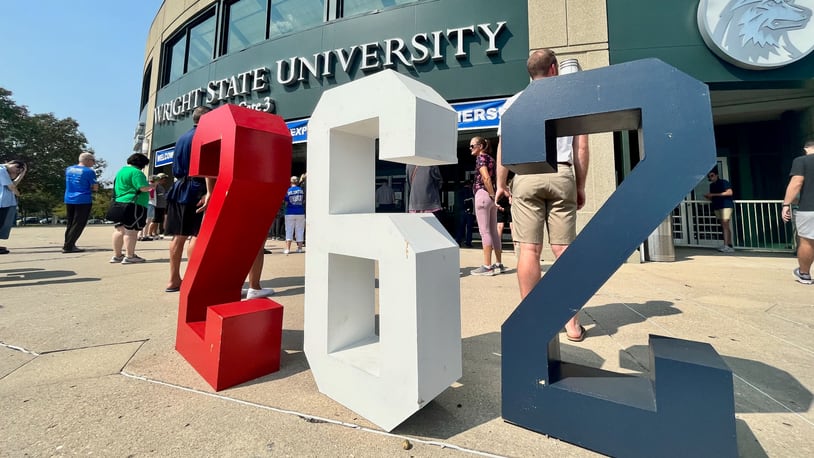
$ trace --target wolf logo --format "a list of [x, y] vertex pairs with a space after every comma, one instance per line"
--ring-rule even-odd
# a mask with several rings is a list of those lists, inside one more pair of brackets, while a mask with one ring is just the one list
[[[795, 0], [701, 0], [698, 12], [699, 28], [706, 43], [718, 55], [733, 64], [753, 69], [772, 68], [788, 64], [804, 57], [814, 49], [814, 30], [809, 26], [813, 10], [795, 3]], [[802, 52], [799, 45], [804, 45]]]

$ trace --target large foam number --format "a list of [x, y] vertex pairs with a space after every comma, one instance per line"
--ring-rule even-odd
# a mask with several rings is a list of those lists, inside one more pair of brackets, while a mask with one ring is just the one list
[[[205, 115], [200, 122], [193, 140], [190, 172], [192, 176], [217, 177], [195, 248], [191, 254], [180, 294], [176, 348], [213, 388], [220, 390], [275, 371], [279, 369], [283, 309], [281, 305], [267, 299], [240, 301], [242, 284], [258, 252], [262, 247], [289, 183], [292, 153], [290, 132], [280, 117], [233, 105], [225, 105]], [[251, 210], [252, 224], [245, 224], [245, 213]]]
[[[320, 391], [390, 431], [461, 377], [460, 304], [458, 247], [434, 216], [411, 214], [374, 214], [375, 164], [375, 138], [380, 138], [379, 158], [396, 162], [428, 165], [455, 162], [457, 133], [455, 111], [431, 88], [388, 70], [324, 92], [309, 123], [308, 158], [308, 207], [305, 304], [305, 352]], [[375, 331], [375, 261], [379, 261], [379, 336]]]
[[550, 167], [540, 162], [553, 147], [556, 136], [619, 130], [639, 130], [640, 148], [646, 155], [543, 278], [502, 326], [502, 382], [503, 418], [510, 422], [613, 456], [736, 456], [737, 450], [735, 437], [734, 400], [731, 371], [708, 344], [650, 336], [651, 378], [627, 377], [559, 361], [558, 334], [566, 320], [582, 307], [714, 164], [715, 149], [708, 87], [658, 60], [644, 60], [533, 82], [503, 117], [503, 161], [522, 172], [545, 171]]

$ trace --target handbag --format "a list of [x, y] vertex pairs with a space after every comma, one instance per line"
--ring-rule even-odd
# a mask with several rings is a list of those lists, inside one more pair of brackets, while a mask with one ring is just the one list
[[106, 220], [115, 222], [116, 223], [124, 222], [124, 218], [128, 211], [132, 211], [134, 205], [137, 205], [133, 202], [129, 202], [129, 203], [113, 201], [107, 211], [105, 216]]
[[120, 223], [124, 221], [126, 214], [135, 210], [135, 201], [140, 191], [137, 191], [132, 201], [128, 202], [120, 202], [116, 201], [115, 188], [115, 179], [114, 182], [114, 192], [113, 199], [105, 215], [106, 220], [116, 223]]

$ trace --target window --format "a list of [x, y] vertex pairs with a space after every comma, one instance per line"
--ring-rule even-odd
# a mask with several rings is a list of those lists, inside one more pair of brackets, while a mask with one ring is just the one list
[[342, 16], [347, 17], [357, 15], [400, 5], [416, 2], [417, 0], [344, 0], [343, 5]]
[[150, 84], [152, 69], [152, 60], [147, 66], [143, 78], [141, 96], [140, 111], [144, 109], [147, 104], [149, 100], [150, 90]]
[[262, 41], [266, 39], [266, 20], [268, 16], [267, 9], [268, 7], [267, 0], [237, 0], [227, 5], [225, 10], [227, 27], [225, 43], [225, 52], [229, 53], [247, 48], [251, 45]]
[[211, 62], [214, 56], [216, 19], [215, 8], [211, 8], [188, 25], [181, 28], [164, 46], [163, 59], [163, 69], [161, 73], [161, 86], [171, 83], [190, 71], [206, 65]]
[[288, 33], [305, 29], [322, 23], [325, 15], [325, 0], [272, 0], [271, 15], [271, 19], [269, 29], [269, 38]]
[[214, 52], [216, 19], [214, 14], [202, 22], [190, 28], [189, 33], [189, 41], [187, 65], [187, 72], [198, 68], [207, 64], [213, 59]]
[[172, 42], [169, 43], [167, 47], [169, 50], [169, 59], [166, 73], [165, 82], [166, 83], [172, 82], [182, 76], [185, 72], [186, 35], [187, 34], [182, 34]]
[[213, 6], [182, 27], [164, 45], [159, 73], [161, 88], [189, 72], [211, 63], [216, 54], [220, 55], [236, 52], [268, 39], [318, 26], [323, 22], [417, 2], [422, 0], [222, 0], [222, 22], [219, 28], [217, 10], [221, 2], [215, 2]]

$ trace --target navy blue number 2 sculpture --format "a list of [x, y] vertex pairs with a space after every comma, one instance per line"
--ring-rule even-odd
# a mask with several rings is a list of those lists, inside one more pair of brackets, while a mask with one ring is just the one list
[[648, 377], [628, 376], [560, 361], [558, 334], [566, 321], [582, 307], [715, 164], [715, 146], [708, 86], [656, 59], [647, 59], [533, 82], [504, 115], [502, 123], [503, 163], [517, 173], [538, 173], [556, 170], [555, 137], [624, 130], [637, 130], [644, 157], [502, 326], [502, 416], [508, 422], [612, 456], [737, 456], [732, 372], [711, 346], [702, 343], [651, 335], [649, 341], [651, 367]]

